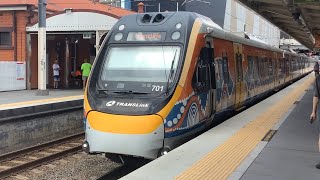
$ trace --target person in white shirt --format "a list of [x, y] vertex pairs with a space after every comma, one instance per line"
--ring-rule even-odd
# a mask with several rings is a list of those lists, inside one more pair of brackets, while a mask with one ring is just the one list
[[54, 89], [58, 89], [58, 84], [60, 80], [59, 73], [60, 67], [58, 63], [58, 60], [55, 60], [53, 66], [52, 65], [53, 70], [54, 84]]

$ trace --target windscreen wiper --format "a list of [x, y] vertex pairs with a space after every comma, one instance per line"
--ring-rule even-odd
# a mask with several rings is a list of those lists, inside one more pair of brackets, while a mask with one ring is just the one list
[[100, 92], [106, 93], [110, 90], [104, 89], [97, 89], [98, 92]]
[[115, 90], [101, 89], [97, 89], [98, 92], [110, 93], [125, 94], [151, 94], [148, 92], [143, 92], [128, 90]]
[[114, 90], [116, 91], [111, 91], [112, 93], [125, 94], [151, 94], [148, 92], [143, 92], [128, 90], [124, 90], [120, 91], [118, 90]]
[[168, 94], [169, 90], [169, 82], [172, 77], [173, 73], [173, 66], [175, 62], [175, 59], [177, 50], [176, 48], [173, 59], [172, 60], [171, 67], [170, 68], [169, 75], [166, 86], [166, 94]]

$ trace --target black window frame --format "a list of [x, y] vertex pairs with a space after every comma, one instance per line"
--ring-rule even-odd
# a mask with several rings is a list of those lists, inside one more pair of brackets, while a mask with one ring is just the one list
[[209, 87], [210, 89], [209, 68], [209, 63], [207, 59], [206, 61], [207, 55], [204, 53], [208, 53], [204, 50], [206, 47], [203, 47], [200, 52], [200, 54], [198, 58], [194, 74], [192, 80], [192, 85], [193, 89], [197, 92], [201, 92], [208, 91]]
[[13, 29], [11, 28], [2, 27], [1, 29], [0, 27], [0, 33], [7, 33], [9, 34], [9, 43], [7, 44], [1, 44], [1, 34], [0, 35], [0, 49], [12, 48], [12, 35]]
[[254, 72], [255, 74], [254, 69], [254, 56], [249, 55], [247, 56], [248, 66], [248, 77], [254, 79]]
[[223, 81], [228, 84], [230, 80], [229, 73], [228, 58], [227, 53], [226, 55], [222, 57], [222, 67]]

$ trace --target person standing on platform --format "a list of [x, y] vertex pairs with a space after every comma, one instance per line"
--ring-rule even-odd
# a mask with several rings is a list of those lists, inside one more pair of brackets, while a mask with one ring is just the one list
[[315, 76], [319, 75], [319, 63], [317, 61], [316, 64], [315, 63], [314, 68]]
[[89, 76], [91, 69], [91, 65], [92, 64], [88, 63], [88, 61], [85, 57], [84, 62], [81, 66], [82, 74], [83, 85], [83, 89], [85, 89], [88, 76]]
[[[318, 106], [320, 94], [319, 91], [320, 93], [320, 76], [316, 76], [314, 85], [314, 89], [313, 104], [312, 112], [310, 116], [310, 122], [311, 124], [317, 119], [319, 123], [319, 110]], [[318, 140], [319, 151], [320, 153], [320, 132], [319, 130], [319, 140]], [[320, 161], [316, 166], [317, 169], [320, 169]], [[319, 124], [319, 129], [320, 130], [320, 126]]]
[[53, 66], [52, 65], [53, 70], [54, 84], [54, 89], [58, 89], [60, 78], [59, 74], [60, 68], [59, 63], [58, 65], [58, 60], [55, 60]]

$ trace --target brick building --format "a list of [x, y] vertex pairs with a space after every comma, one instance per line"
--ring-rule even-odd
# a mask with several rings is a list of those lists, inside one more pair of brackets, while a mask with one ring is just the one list
[[[51, 66], [54, 60], [58, 58], [61, 69], [62, 79], [61, 83], [65, 87], [69, 87], [70, 83], [70, 72], [74, 71], [82, 62], [84, 58], [93, 59], [99, 47], [100, 38], [110, 30], [114, 23], [122, 16], [133, 13], [132, 11], [127, 10], [98, 3], [88, 0], [50, 0], [47, 6], [47, 83], [48, 87], [52, 86], [51, 78], [52, 74], [52, 70]], [[0, 73], [0, 81], [2, 82], [0, 86], [0, 91], [37, 88], [37, 83], [38, 79], [37, 74], [38, 63], [37, 50], [37, 28], [38, 24], [37, 9], [38, 0], [0, 0]]]

